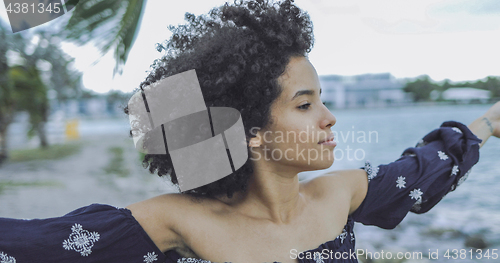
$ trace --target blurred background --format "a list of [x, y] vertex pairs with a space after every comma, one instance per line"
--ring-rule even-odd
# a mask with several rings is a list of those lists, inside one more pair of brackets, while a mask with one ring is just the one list
[[[25, 218], [40, 218], [58, 216], [90, 203], [105, 203], [123, 207], [131, 203], [176, 190], [172, 185], [145, 170], [141, 163], [142, 157], [134, 148], [129, 133], [128, 119], [123, 110], [134, 90], [146, 76], [150, 65], [165, 52], [156, 47], [171, 36], [167, 26], [182, 24], [186, 11], [198, 15], [226, 2], [221, 0], [188, 1], [130, 0], [112, 0], [100, 1], [82, 0], [68, 13], [42, 25], [13, 34], [9, 23], [7, 5], [0, 5], [0, 217]], [[338, 144], [335, 150], [336, 161], [329, 170], [360, 168], [368, 160], [375, 165], [392, 162], [407, 148], [415, 145], [418, 140], [447, 120], [455, 120], [468, 124], [481, 115], [495, 102], [500, 100], [500, 2], [493, 0], [423, 0], [417, 1], [383, 0], [378, 1], [296, 0], [296, 4], [308, 12], [314, 24], [315, 46], [309, 56], [319, 75], [323, 91], [322, 98], [337, 118], [334, 130]], [[500, 186], [500, 140], [493, 138], [481, 149], [480, 162], [473, 168], [468, 180], [426, 215], [410, 215], [394, 230], [389, 231], [357, 224], [356, 229], [358, 247], [372, 251], [418, 252], [439, 251], [439, 262], [451, 261], [443, 257], [447, 249], [489, 249], [489, 256], [477, 260], [478, 253], [467, 254], [460, 262], [498, 262], [492, 256], [492, 249], [500, 249], [500, 199], [497, 190]], [[324, 170], [301, 174], [301, 178], [317, 176]]]

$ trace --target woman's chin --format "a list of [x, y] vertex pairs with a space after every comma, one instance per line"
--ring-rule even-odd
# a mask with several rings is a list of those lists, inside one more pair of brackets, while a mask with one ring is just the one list
[[312, 171], [328, 169], [329, 168], [333, 165], [334, 161], [333, 157], [329, 160], [321, 160], [311, 161], [309, 165], [308, 166], [308, 171]]

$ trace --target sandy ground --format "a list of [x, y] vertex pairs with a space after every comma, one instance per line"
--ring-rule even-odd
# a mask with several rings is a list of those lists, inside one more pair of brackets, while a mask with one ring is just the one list
[[[35, 185], [23, 186], [12, 186], [0, 188], [0, 217], [21, 218], [43, 218], [60, 216], [80, 207], [95, 203], [102, 203], [122, 207], [158, 195], [176, 190], [163, 179], [151, 174], [143, 168], [139, 159], [138, 152], [134, 149], [132, 140], [124, 135], [101, 135], [99, 136], [88, 136], [79, 140], [84, 145], [79, 153], [60, 160], [50, 161], [35, 161], [19, 163], [6, 163], [0, 167], [0, 182], [29, 183]], [[130, 171], [129, 176], [121, 176], [114, 174], [106, 174], [103, 168], [107, 166], [113, 156], [108, 150], [112, 147], [123, 147], [124, 168]]]

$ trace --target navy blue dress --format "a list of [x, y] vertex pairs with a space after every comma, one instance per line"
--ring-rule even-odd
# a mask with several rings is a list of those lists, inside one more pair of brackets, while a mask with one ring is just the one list
[[[444, 122], [441, 127], [426, 135], [415, 147], [406, 149], [398, 160], [387, 165], [373, 166], [367, 162], [364, 168], [369, 180], [367, 195], [358, 209], [347, 218], [347, 223], [339, 236], [315, 249], [291, 254], [299, 262], [323, 263], [332, 262], [358, 262], [355, 252], [355, 239], [353, 229], [355, 221], [388, 229], [396, 227], [410, 210], [415, 213], [423, 213], [428, 211], [440, 201], [448, 192], [452, 191], [466, 179], [472, 166], [479, 160], [479, 139], [463, 124], [455, 122]], [[56, 218], [24, 220], [0, 218], [0, 263], [67, 262], [108, 262], [185, 263], [209, 263], [205, 259], [183, 258], [174, 251], [161, 252], [134, 218], [128, 209], [99, 204], [92, 204]]]

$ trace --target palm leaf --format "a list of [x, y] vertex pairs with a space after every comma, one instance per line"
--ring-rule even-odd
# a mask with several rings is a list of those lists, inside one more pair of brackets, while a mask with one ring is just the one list
[[108, 0], [102, 1], [84, 0], [80, 0], [76, 6], [65, 28], [65, 35], [66, 39], [71, 40], [80, 45], [93, 41], [104, 56], [110, 49], [114, 49], [114, 55], [116, 63], [114, 73], [121, 73], [133, 43], [138, 33], [142, 14], [145, 6], [146, 0]]

